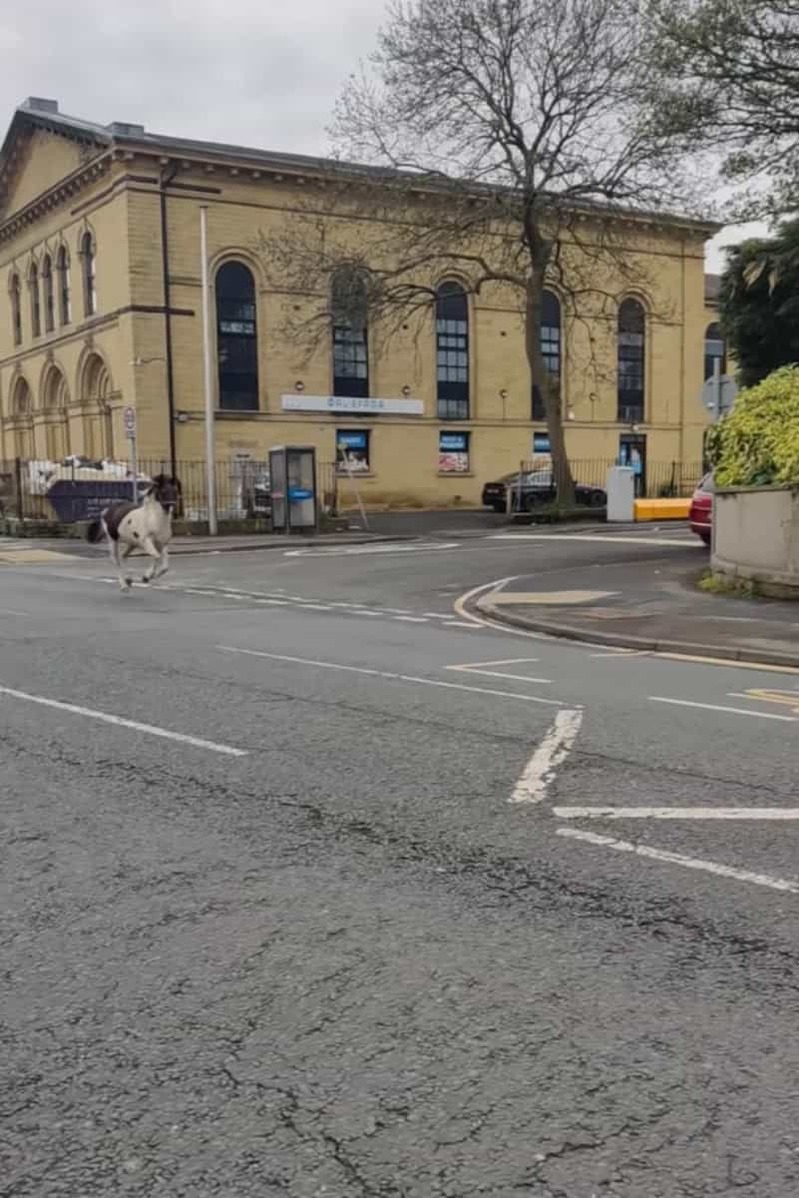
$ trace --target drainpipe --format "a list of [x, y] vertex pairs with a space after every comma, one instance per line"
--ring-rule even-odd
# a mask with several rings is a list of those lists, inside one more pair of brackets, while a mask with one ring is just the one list
[[166, 364], [169, 437], [170, 470], [173, 477], [177, 475], [176, 450], [176, 429], [171, 314], [171, 294], [169, 272], [169, 255], [166, 189], [178, 172], [178, 165], [173, 163], [161, 173], [159, 190], [162, 261], [163, 299], [165, 314], [165, 358]]

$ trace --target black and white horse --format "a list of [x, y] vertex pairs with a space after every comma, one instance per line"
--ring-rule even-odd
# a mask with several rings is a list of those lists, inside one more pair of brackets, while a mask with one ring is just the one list
[[87, 540], [92, 544], [98, 544], [105, 538], [108, 543], [111, 557], [117, 571], [121, 590], [126, 593], [131, 587], [133, 579], [123, 573], [122, 565], [128, 556], [137, 549], [151, 557], [152, 564], [142, 577], [142, 582], [147, 583], [166, 573], [169, 565], [167, 547], [172, 537], [172, 514], [180, 496], [181, 488], [178, 478], [160, 473], [153, 479], [140, 504], [122, 502], [111, 505], [87, 529]]

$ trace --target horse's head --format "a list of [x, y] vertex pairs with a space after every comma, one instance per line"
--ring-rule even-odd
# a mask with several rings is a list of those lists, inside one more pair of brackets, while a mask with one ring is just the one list
[[146, 497], [152, 499], [163, 507], [169, 513], [173, 512], [178, 503], [182, 491], [180, 482], [176, 477], [161, 473], [154, 477], [150, 487], [146, 493]]

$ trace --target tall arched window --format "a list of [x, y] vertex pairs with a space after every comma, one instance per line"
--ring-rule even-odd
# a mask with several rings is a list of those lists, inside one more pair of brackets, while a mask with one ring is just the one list
[[707, 328], [705, 333], [704, 356], [704, 381], [713, 378], [716, 360], [720, 362], [719, 370], [722, 375], [726, 373], [726, 343], [718, 323], [712, 323]]
[[69, 254], [66, 245], [61, 245], [58, 251], [57, 260], [59, 307], [59, 321], [62, 326], [69, 324], [71, 319], [70, 272]]
[[42, 395], [45, 418], [46, 455], [49, 461], [61, 461], [69, 451], [69, 435], [67, 409], [68, 399], [66, 380], [58, 366], [52, 365], [49, 369], [43, 382]]
[[438, 287], [436, 297], [437, 398], [439, 419], [465, 420], [469, 418], [469, 342], [468, 303], [466, 293], [459, 283], [447, 280]]
[[31, 323], [32, 337], [38, 337], [41, 335], [41, 299], [39, 285], [39, 277], [38, 268], [35, 262], [31, 264], [28, 275], [28, 282], [30, 295]]
[[91, 233], [88, 231], [83, 234], [80, 244], [80, 252], [82, 267], [84, 299], [84, 313], [87, 318], [97, 313], [96, 274], [96, 251], [94, 239]]
[[255, 282], [252, 273], [243, 263], [232, 261], [222, 265], [216, 275], [217, 347], [218, 360], [219, 408], [227, 410], [257, 410], [259, 405]]
[[12, 321], [12, 330], [13, 342], [15, 346], [19, 346], [22, 341], [21, 287], [19, 276], [15, 271], [10, 278], [9, 287], [10, 304]]
[[27, 382], [22, 376], [18, 376], [13, 388], [11, 398], [11, 415], [14, 422], [14, 445], [15, 457], [28, 460], [35, 458], [35, 446], [32, 419], [32, 412], [31, 393]]
[[644, 308], [638, 300], [627, 297], [620, 306], [618, 316], [618, 347], [617, 351], [618, 373], [617, 408], [619, 421], [625, 423], [643, 422], [644, 418], [645, 402], [645, 336], [646, 320]]
[[368, 296], [366, 281], [362, 275], [350, 270], [340, 270], [334, 274], [331, 285], [332, 330], [333, 352], [333, 395], [338, 396], [365, 397], [369, 396], [369, 380], [367, 318]]
[[[559, 299], [552, 291], [544, 290], [542, 297], [542, 306], [540, 336], [540, 345], [543, 363], [551, 384], [559, 394], [561, 378], [561, 307]], [[544, 399], [538, 384], [534, 383], [532, 391], [532, 420], [542, 420], [546, 418]]]
[[54, 283], [51, 258], [49, 254], [44, 257], [42, 264], [42, 281], [44, 300], [44, 322], [45, 330], [48, 334], [54, 330], [55, 321]]

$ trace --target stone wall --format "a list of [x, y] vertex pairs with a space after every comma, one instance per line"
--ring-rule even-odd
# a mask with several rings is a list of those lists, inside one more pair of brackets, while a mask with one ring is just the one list
[[726, 577], [759, 583], [766, 592], [771, 588], [776, 595], [794, 587], [799, 598], [799, 489], [786, 487], [720, 489], [714, 496], [712, 568], [715, 572]]

